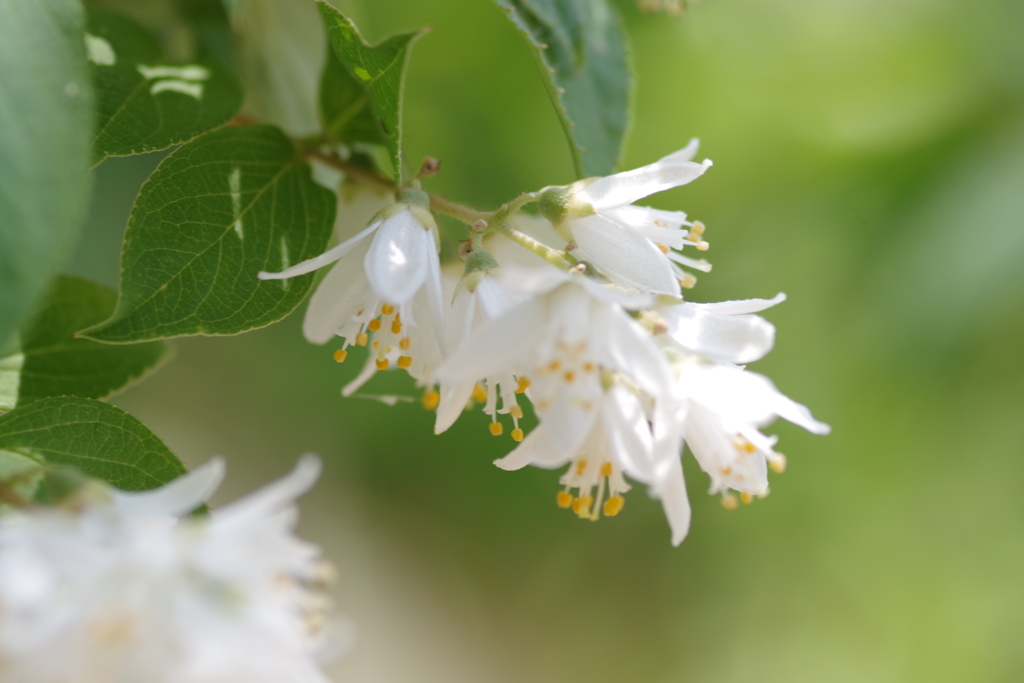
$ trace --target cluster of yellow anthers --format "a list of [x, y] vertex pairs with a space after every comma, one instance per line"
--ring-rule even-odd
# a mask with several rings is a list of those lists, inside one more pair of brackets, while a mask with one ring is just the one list
[[[597, 491], [596, 499], [593, 493], [595, 484], [588, 470], [590, 463], [585, 458], [573, 462], [573, 467], [563, 478], [564, 489], [557, 494], [556, 501], [559, 508], [570, 509], [580, 518], [596, 521], [600, 518], [602, 511], [606, 517], [614, 517], [623, 509], [625, 502], [623, 494], [626, 489], [620, 473], [615, 472], [614, 465], [609, 460], [600, 464], [596, 485]], [[577, 496], [570, 491], [577, 488]]]
[[[396, 306], [389, 304], [383, 304], [378, 315], [362, 322], [361, 331], [355, 336], [355, 344], [359, 346], [366, 346], [369, 342], [369, 335], [367, 330], [376, 334], [371, 348], [377, 354], [376, 365], [379, 370], [385, 370], [391, 365], [387, 355], [396, 347], [404, 351], [409, 351], [413, 340], [408, 336], [402, 336], [403, 325], [400, 313], [396, 311]], [[398, 367], [404, 369], [411, 367], [413, 359], [411, 355], [400, 355], [396, 362]], [[334, 352], [334, 360], [340, 363], [346, 360], [348, 353], [346, 349], [339, 349]], [[360, 310], [356, 315], [357, 320], [364, 316], [366, 310]], [[389, 325], [387, 318], [391, 318]]]
[[[748, 505], [754, 501], [755, 495], [749, 491], [742, 491], [739, 497], [729, 491], [722, 494], [721, 505], [728, 510], [738, 509], [740, 501]], [[780, 474], [785, 471], [787, 463], [786, 455], [769, 449], [765, 454], [769, 467], [775, 474]], [[743, 456], [753, 455], [760, 450], [755, 445], [742, 435], [737, 435], [733, 442], [735, 449]], [[732, 466], [726, 466], [721, 469], [722, 476], [730, 476], [733, 472]], [[769, 492], [766, 491], [757, 496], [763, 498], [767, 496]], [[743, 479], [742, 475], [738, 478]]]

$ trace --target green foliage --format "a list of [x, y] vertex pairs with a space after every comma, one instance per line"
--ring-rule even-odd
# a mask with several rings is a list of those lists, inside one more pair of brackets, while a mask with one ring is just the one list
[[[395, 34], [373, 47], [364, 41], [355, 25], [346, 17], [322, 0], [318, 1], [336, 61], [328, 59], [321, 82], [320, 109], [324, 124], [330, 135], [356, 141], [379, 142], [378, 131], [391, 157], [396, 181], [401, 182], [402, 170], [402, 110], [404, 79], [412, 44], [426, 29]], [[368, 122], [365, 112], [367, 102], [372, 113], [373, 123]]]
[[95, 139], [93, 145], [93, 164], [99, 163], [107, 156], [122, 156], [164, 149], [223, 125], [235, 115], [242, 103], [242, 91], [236, 79], [216, 63], [169, 65], [162, 58], [159, 46], [143, 29], [124, 17], [115, 13], [94, 11], [88, 17], [86, 42], [96, 97], [97, 118]]
[[4, 65], [0, 82], [0, 304], [0, 347], [19, 327], [45, 292], [49, 280], [58, 270], [73, 241], [87, 205], [89, 185], [86, 174], [92, 128], [91, 113], [92, 97], [83, 45], [81, 6], [77, 0], [0, 1], [0, 64]]
[[118, 408], [96, 400], [66, 397], [56, 397], [43, 399], [0, 416], [0, 453], [8, 451], [4, 461], [12, 461], [9, 452], [43, 464], [73, 466], [89, 476], [102, 479], [121, 489], [136, 490], [153, 488], [166, 483], [185, 473], [185, 468], [163, 442], [138, 420]]
[[74, 332], [107, 319], [114, 310], [117, 296], [114, 291], [86, 280], [69, 276], [60, 276], [32, 322], [22, 331], [20, 348], [6, 357], [0, 357], [0, 410], [9, 410], [45, 397], [67, 395], [90, 398], [104, 398], [139, 380], [160, 365], [169, 352], [164, 342], [149, 342], [128, 346], [102, 344], [91, 340], [74, 338]]
[[312, 180], [309, 166], [297, 157], [295, 147], [277, 127], [263, 125], [226, 128], [203, 136], [181, 147], [164, 160], [141, 190], [131, 214], [122, 251], [120, 293], [117, 309], [111, 320], [83, 332], [98, 341], [125, 343], [188, 335], [232, 335], [265, 326], [286, 316], [302, 301], [313, 282], [313, 274], [282, 281], [259, 281], [257, 274], [260, 270], [278, 271], [324, 251], [330, 236], [335, 212], [335, 195]]
[[495, 0], [525, 37], [537, 64], [541, 76], [559, 116], [571, 148], [578, 178], [607, 175], [614, 171], [622, 153], [625, 136], [629, 126], [632, 79], [625, 34], [616, 11], [604, 0]]

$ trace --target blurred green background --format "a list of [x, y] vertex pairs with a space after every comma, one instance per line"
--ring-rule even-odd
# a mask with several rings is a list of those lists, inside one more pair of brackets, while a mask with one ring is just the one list
[[[445, 436], [431, 436], [432, 416], [415, 404], [385, 405], [339, 395], [360, 364], [336, 365], [328, 347], [309, 346], [300, 334], [301, 311], [275, 326], [235, 338], [196, 338], [176, 341], [177, 359], [157, 375], [114, 399], [156, 431], [191, 466], [223, 453], [230, 464], [222, 502], [283, 473], [302, 451], [318, 451], [326, 461], [325, 477], [303, 501], [302, 534], [321, 544], [338, 568], [337, 603], [359, 630], [355, 649], [331, 668], [339, 681], [391, 682], [742, 681], [1023, 681], [1024, 677], [1024, 77], [1024, 5], [1017, 0], [705, 0], [680, 18], [642, 15], [622, 1], [637, 73], [635, 119], [623, 167], [646, 164], [698, 137], [715, 166], [698, 182], [652, 199], [655, 207], [684, 210], [707, 223], [714, 272], [702, 277], [691, 299], [705, 301], [787, 294], [790, 300], [766, 314], [779, 327], [776, 350], [753, 367], [834, 427], [831, 437], [813, 437], [783, 423], [774, 427], [791, 467], [772, 481], [772, 496], [731, 513], [705, 492], [709, 479], [685, 456], [694, 516], [690, 537], [674, 550], [659, 506], [635, 486], [622, 516], [583, 523], [554, 504], [558, 473], [533, 469], [508, 474], [491, 465], [513, 442], [488, 435], [484, 416], [469, 413]], [[562, 133], [522, 40], [490, 0], [366, 0], [339, 3], [371, 39], [429, 23], [435, 29], [414, 47], [405, 112], [407, 149], [412, 164], [431, 154], [444, 164], [427, 189], [490, 208], [522, 191], [573, 180]], [[97, 169], [93, 211], [70, 271], [116, 286], [120, 240], [134, 195], [160, 156], [108, 160]], [[410, 388], [397, 376], [381, 383]]]

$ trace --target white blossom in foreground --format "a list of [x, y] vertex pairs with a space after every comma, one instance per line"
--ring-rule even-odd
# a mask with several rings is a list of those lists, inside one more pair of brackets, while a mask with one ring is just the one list
[[310, 588], [324, 573], [317, 548], [291, 534], [298, 515], [293, 501], [312, 486], [321, 468], [316, 456], [304, 456], [291, 474], [203, 518], [183, 517], [209, 497], [223, 476], [224, 468], [219, 458], [159, 489], [136, 494], [103, 487], [77, 508], [19, 509], [0, 518], [0, 681], [18, 683], [327, 683], [313, 656], [327, 644], [324, 598]]
[[344, 391], [350, 395], [377, 370], [397, 365], [425, 384], [433, 384], [433, 373], [442, 359], [444, 327], [444, 306], [442, 297], [437, 228], [429, 209], [429, 199], [421, 190], [404, 190], [398, 201], [376, 215], [366, 228], [324, 253], [278, 273], [260, 272], [260, 279], [284, 279], [312, 272], [331, 263], [338, 263], [321, 283], [311, 300], [304, 323], [304, 334], [310, 342], [322, 344], [336, 334], [344, 339], [343, 347], [335, 352], [335, 359], [340, 362], [346, 358], [350, 344], [372, 347], [368, 369]]
[[624, 288], [677, 297], [681, 295], [680, 285], [690, 288], [697, 282], [694, 277], [681, 269], [680, 265], [707, 272], [712, 268], [706, 261], [692, 259], [676, 252], [687, 245], [706, 251], [708, 244], [703, 238], [704, 226], [698, 222], [687, 222], [685, 213], [659, 210], [632, 204], [643, 197], [692, 182], [713, 165], [709, 159], [697, 164], [694, 160], [699, 142], [694, 138], [686, 148], [644, 167], [605, 177], [584, 180], [567, 187], [549, 188], [542, 193], [539, 206], [542, 214], [554, 224], [564, 239], [575, 244], [574, 256], [593, 265], [613, 282]]

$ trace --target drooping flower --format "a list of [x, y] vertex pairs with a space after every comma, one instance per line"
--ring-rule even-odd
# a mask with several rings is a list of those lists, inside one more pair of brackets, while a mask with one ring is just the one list
[[[278, 273], [260, 272], [260, 279], [284, 279], [312, 272], [331, 263], [338, 262], [320, 284], [311, 300], [304, 323], [304, 334], [309, 341], [322, 344], [336, 334], [344, 339], [343, 347], [335, 352], [335, 359], [340, 362], [346, 358], [350, 344], [373, 347], [367, 375], [395, 364], [426, 384], [433, 384], [433, 373], [443, 357], [444, 309], [441, 286], [437, 228], [429, 209], [429, 199], [423, 191], [408, 188], [400, 196], [398, 201], [377, 214], [366, 228], [324, 253]], [[362, 377], [345, 389], [348, 395], [369, 377]]]
[[713, 164], [707, 159], [700, 164], [693, 161], [699, 142], [694, 138], [686, 148], [646, 166], [610, 176], [580, 181], [570, 186], [549, 188], [542, 193], [539, 206], [542, 214], [554, 224], [564, 239], [575, 244], [574, 257], [591, 263], [613, 282], [624, 288], [677, 297], [681, 294], [680, 286], [692, 287], [696, 279], [681, 269], [680, 265], [707, 272], [711, 267], [707, 262], [690, 258], [675, 252], [688, 245], [704, 251], [709, 246], [703, 238], [704, 226], [698, 222], [688, 222], [684, 213], [659, 210], [632, 204], [643, 197], [692, 182]]
[[782, 472], [786, 465], [785, 457], [774, 449], [777, 437], [764, 435], [760, 429], [780, 417], [815, 434], [828, 434], [829, 426], [814, 419], [807, 408], [785, 396], [765, 377], [728, 363], [716, 363], [698, 356], [672, 350], [668, 352], [673, 372], [673, 395], [659, 402], [654, 418], [656, 439], [665, 459], [669, 453], [679, 454], [685, 441], [702, 469], [711, 476], [710, 493], [723, 493], [723, 505], [732, 508], [738, 503], [732, 491], [738, 492], [745, 503], [768, 493], [767, 469]]
[[183, 516], [201, 504], [217, 487], [225, 469], [218, 459], [156, 490], [133, 494], [105, 488], [83, 497], [77, 506], [21, 510], [0, 517], [0, 679], [14, 683], [124, 683], [143, 681], [158, 683], [327, 683], [314, 657], [328, 642], [324, 598], [312, 588], [323, 575], [318, 549], [291, 534], [298, 515], [293, 501], [312, 486], [320, 471], [319, 459], [306, 455], [291, 474], [205, 518]]
[[785, 301], [785, 295], [781, 293], [769, 300], [756, 299], [706, 303], [685, 302], [660, 308], [659, 312], [666, 324], [666, 337], [680, 349], [705, 358], [726, 363], [744, 364], [756, 361], [765, 356], [774, 345], [775, 327], [762, 317], [753, 314]]

